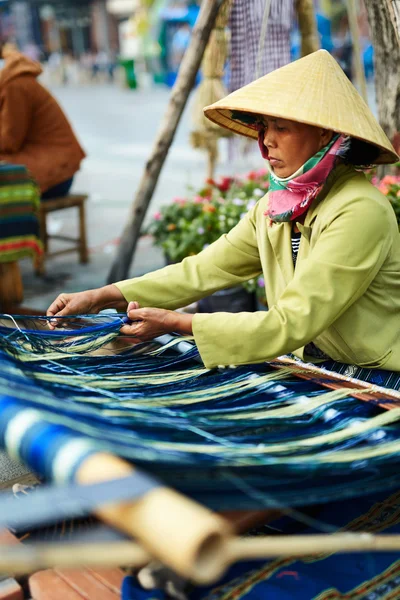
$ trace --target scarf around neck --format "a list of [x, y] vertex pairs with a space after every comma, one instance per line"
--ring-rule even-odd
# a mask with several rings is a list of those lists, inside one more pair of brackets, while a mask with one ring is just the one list
[[295, 219], [306, 212], [313, 201], [322, 189], [328, 176], [336, 164], [336, 159], [346, 138], [339, 134], [334, 135], [331, 141], [308, 160], [293, 174], [286, 178], [280, 178], [273, 171], [268, 160], [268, 152], [263, 140], [263, 131], [259, 131], [259, 144], [262, 155], [266, 159], [270, 175], [270, 181], [267, 210], [264, 214], [270, 219], [271, 223], [287, 222]]

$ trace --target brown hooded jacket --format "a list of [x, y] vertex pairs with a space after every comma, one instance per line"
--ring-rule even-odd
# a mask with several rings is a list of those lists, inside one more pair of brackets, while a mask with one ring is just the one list
[[42, 192], [71, 178], [79, 169], [81, 161], [85, 155], [66, 117], [56, 100], [36, 79], [42, 71], [40, 64], [17, 52], [13, 52], [6, 58], [4, 67], [0, 73], [0, 159], [15, 164], [25, 164], [38, 183]]

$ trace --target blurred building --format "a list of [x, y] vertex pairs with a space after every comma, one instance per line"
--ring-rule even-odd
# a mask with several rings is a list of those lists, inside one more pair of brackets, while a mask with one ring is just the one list
[[38, 51], [44, 57], [54, 52], [60, 52], [78, 57], [87, 52], [93, 52], [116, 50], [118, 40], [117, 19], [107, 10], [107, 0], [0, 0], [0, 35], [2, 41], [14, 41], [21, 50], [25, 51], [29, 54], [33, 54]]

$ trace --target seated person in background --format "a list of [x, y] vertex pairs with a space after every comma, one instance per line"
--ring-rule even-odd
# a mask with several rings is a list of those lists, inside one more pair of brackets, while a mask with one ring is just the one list
[[55, 99], [37, 80], [42, 71], [41, 65], [20, 53], [13, 47], [4, 46], [3, 55], [5, 60], [3, 68], [0, 72], [0, 160], [15, 164], [25, 164], [37, 182], [42, 193], [42, 200], [67, 195], [71, 187], [74, 174], [79, 170], [81, 162], [85, 155], [64, 113]]

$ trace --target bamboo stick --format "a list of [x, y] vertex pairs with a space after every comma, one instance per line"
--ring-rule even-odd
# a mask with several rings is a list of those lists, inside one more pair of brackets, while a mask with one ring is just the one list
[[347, 0], [347, 11], [354, 52], [354, 63], [355, 71], [360, 93], [367, 104], [368, 104], [368, 98], [365, 74], [362, 62], [359, 32], [357, 18], [357, 10], [355, 0]]
[[[189, 573], [191, 581], [198, 584], [213, 584], [225, 570], [235, 562], [256, 559], [265, 559], [285, 556], [290, 557], [297, 557], [323, 554], [361, 552], [383, 552], [400, 550], [400, 534], [349, 533], [302, 535], [247, 537], [233, 537], [227, 544], [223, 552], [216, 554], [214, 558], [218, 564], [218, 569], [206, 567], [199, 578], [197, 572]], [[139, 545], [132, 542], [115, 542], [106, 544], [39, 544], [27, 546], [22, 545], [0, 545], [0, 571], [15, 575], [27, 574], [41, 569], [56, 567], [60, 568], [129, 566], [134, 567], [141, 567], [148, 563], [151, 558], [150, 554]], [[170, 550], [176, 542], [169, 540]]]
[[145, 566], [151, 560], [151, 556], [140, 545], [127, 541], [125, 542], [115, 542], [107, 544], [94, 543], [90, 544], [74, 544], [66, 543], [60, 544], [4, 545], [0, 545], [0, 572], [12, 575], [23, 575], [33, 573], [39, 570], [56, 567], [63, 568], [104, 567], [108, 568], [125, 566], [140, 567]]
[[388, 9], [393, 25], [399, 45], [400, 45], [400, 0], [386, 0], [386, 2]]
[[192, 33], [191, 43], [183, 58], [179, 71], [177, 80], [172, 91], [167, 109], [162, 122], [149, 159], [146, 164], [132, 208], [130, 216], [123, 232], [120, 245], [107, 279], [109, 284], [127, 277], [132, 258], [140, 235], [141, 227], [149, 205], [165, 160], [172, 142], [190, 92], [192, 88], [209, 38], [220, 7], [224, 0], [203, 0], [198, 18]]
[[317, 51], [320, 47], [313, 0], [297, 0], [296, 5], [301, 36], [301, 56], [303, 57], [313, 52]]
[[352, 533], [348, 533], [283, 536], [244, 538], [235, 538], [228, 544], [228, 559], [229, 565], [235, 561], [283, 556], [292, 556], [296, 557], [306, 555], [358, 552], [383, 551], [398, 551], [400, 547], [400, 535], [395, 534], [379, 535], [368, 533]]

